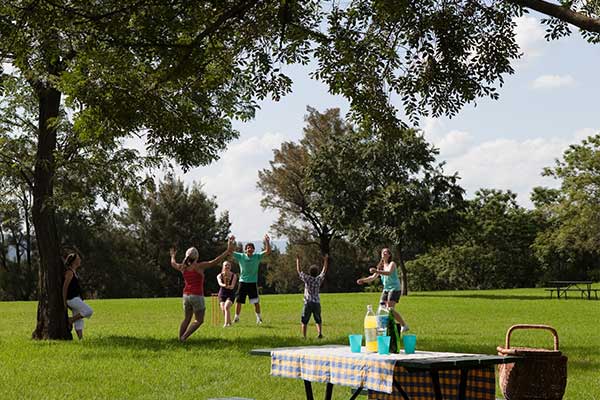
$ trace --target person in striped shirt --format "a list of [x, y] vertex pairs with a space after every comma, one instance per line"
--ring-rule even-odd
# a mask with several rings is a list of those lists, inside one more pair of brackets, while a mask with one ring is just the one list
[[302, 272], [300, 262], [300, 257], [296, 256], [296, 268], [300, 279], [305, 283], [304, 298], [304, 304], [302, 312], [301, 321], [302, 335], [306, 339], [307, 325], [312, 314], [315, 321], [319, 340], [322, 338], [322, 323], [320, 297], [320, 287], [323, 281], [328, 268], [328, 256], [327, 254], [323, 256], [323, 266], [320, 274], [318, 265], [311, 265], [309, 268], [309, 274]]

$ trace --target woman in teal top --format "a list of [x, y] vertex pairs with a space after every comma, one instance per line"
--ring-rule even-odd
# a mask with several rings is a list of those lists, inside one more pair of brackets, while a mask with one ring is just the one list
[[395, 319], [401, 326], [401, 331], [405, 332], [409, 330], [409, 328], [402, 317], [394, 308], [398, 302], [402, 293], [400, 280], [398, 274], [396, 263], [392, 259], [391, 251], [387, 247], [381, 250], [381, 260], [376, 267], [369, 270], [372, 275], [357, 280], [357, 284], [361, 285], [367, 283], [374, 281], [380, 275], [383, 285], [383, 291], [380, 300], [380, 305], [384, 305], [393, 311]]

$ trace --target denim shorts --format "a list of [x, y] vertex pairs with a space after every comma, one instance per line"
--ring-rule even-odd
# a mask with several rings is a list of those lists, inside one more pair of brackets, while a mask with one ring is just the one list
[[387, 303], [388, 301], [392, 301], [396, 303], [398, 303], [401, 296], [401, 290], [397, 290], [385, 291], [385, 289], [382, 293], [380, 300], [380, 303], [384, 302]]
[[205, 310], [205, 301], [204, 296], [197, 295], [193, 295], [183, 294], [183, 305], [184, 311], [190, 310], [194, 312], [201, 311]]

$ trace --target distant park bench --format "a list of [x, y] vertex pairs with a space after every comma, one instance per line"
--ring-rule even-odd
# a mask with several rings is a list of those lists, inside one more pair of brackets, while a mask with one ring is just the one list
[[564, 298], [568, 298], [568, 292], [574, 292], [579, 293], [581, 298], [587, 297], [587, 299], [592, 299], [592, 293], [597, 301], [598, 299], [598, 292], [600, 289], [595, 289], [591, 287], [593, 281], [568, 281], [548, 281], [548, 287], [544, 290], [549, 292], [551, 299], [555, 292], [557, 299]]

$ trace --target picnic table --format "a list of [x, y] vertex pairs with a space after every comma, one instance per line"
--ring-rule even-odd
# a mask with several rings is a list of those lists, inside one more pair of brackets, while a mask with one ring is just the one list
[[376, 353], [366, 353], [364, 346], [361, 353], [351, 353], [348, 345], [326, 345], [252, 350], [250, 354], [271, 356], [271, 376], [303, 379], [307, 400], [314, 400], [311, 382], [326, 383], [325, 400], [331, 400], [334, 385], [349, 386], [356, 389], [351, 392], [350, 400], [353, 400], [366, 388], [369, 400], [418, 400], [452, 398], [464, 400], [495, 400], [495, 364], [515, 363], [521, 357], [475, 354], [417, 351], [413, 354], [398, 354], [380, 355]]
[[551, 299], [555, 292], [558, 300], [562, 297], [566, 299], [569, 292], [576, 292], [580, 293], [581, 297], [587, 296], [587, 299], [592, 299], [592, 293], [594, 294], [596, 301], [598, 298], [598, 289], [594, 289], [591, 287], [593, 282], [591, 281], [583, 281], [561, 280], [556, 281], [549, 281], [548, 286], [545, 290], [549, 292]]

